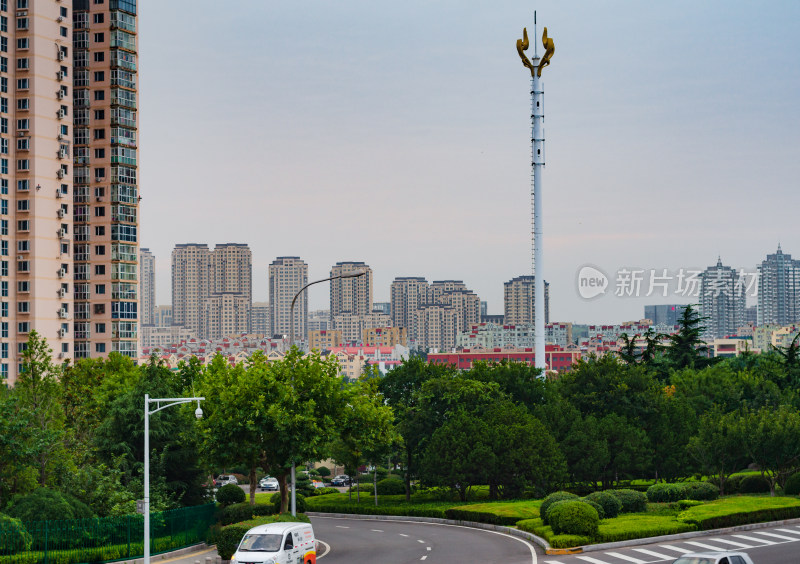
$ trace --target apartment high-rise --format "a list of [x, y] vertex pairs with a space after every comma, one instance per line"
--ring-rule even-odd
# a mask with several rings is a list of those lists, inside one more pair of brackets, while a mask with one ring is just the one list
[[[72, 100], [74, 109], [71, 115], [74, 131], [71, 137], [63, 132], [70, 118], [65, 68], [59, 71], [61, 106], [57, 113], [62, 132], [58, 157], [69, 156], [73, 159], [74, 202], [75, 358], [103, 356], [113, 351], [132, 357], [138, 356], [139, 312], [138, 153], [137, 5], [135, 0], [72, 0], [73, 48]], [[70, 176], [67, 164], [61, 164], [62, 177]], [[65, 2], [55, 2], [63, 10]]]
[[419, 307], [427, 301], [428, 283], [426, 279], [422, 277], [398, 277], [391, 283], [391, 303], [390, 307], [393, 326], [398, 327], [404, 327], [410, 330], [414, 323], [413, 314]]
[[371, 268], [363, 262], [339, 262], [331, 268], [331, 277], [360, 272], [366, 272], [366, 274], [356, 277], [335, 279], [330, 281], [330, 315], [332, 319], [341, 314], [362, 315], [372, 314], [373, 298], [373, 274]]
[[700, 304], [699, 313], [706, 318], [703, 337], [707, 339], [714, 339], [736, 334], [738, 328], [744, 324], [745, 314], [745, 294], [744, 287], [739, 274], [733, 267], [723, 266], [720, 258], [715, 266], [708, 267], [700, 276], [701, 283], [700, 292]]
[[[269, 266], [269, 294], [271, 335], [289, 335], [291, 327], [290, 318], [291, 303], [296, 294], [308, 283], [308, 265], [299, 257], [293, 256], [277, 257]], [[308, 305], [308, 295], [306, 291], [297, 300], [294, 310], [294, 338], [298, 340], [304, 339], [307, 333]]]
[[760, 277], [759, 282], [757, 320], [758, 325], [775, 324], [783, 326], [800, 322], [800, 260], [793, 260], [791, 255], [783, 253], [779, 244], [776, 253], [768, 255], [758, 268]]
[[[534, 323], [534, 313], [536, 305], [534, 298], [534, 277], [529, 275], [522, 275], [504, 283], [504, 320], [506, 324]], [[544, 285], [545, 308], [544, 315], [545, 323], [549, 323], [550, 316], [549, 299], [549, 283], [545, 280]]]
[[155, 300], [156, 296], [155, 289], [155, 256], [148, 248], [140, 248], [140, 316], [142, 325], [155, 325], [155, 309], [156, 305]]
[[644, 305], [644, 317], [651, 320], [654, 325], [662, 325], [673, 326], [677, 324], [677, 320], [681, 317], [686, 306], [685, 304], [660, 304], [656, 305]]
[[206, 244], [198, 244], [190, 243], [176, 245], [172, 253], [172, 323], [189, 329], [195, 336], [200, 336], [203, 301], [210, 295], [213, 281], [211, 252]]
[[249, 297], [243, 294], [235, 292], [218, 292], [204, 299], [201, 320], [202, 324], [200, 336], [206, 339], [218, 339], [228, 336], [248, 333], [251, 321], [251, 303]]
[[265, 302], [253, 302], [251, 310], [251, 325], [250, 332], [266, 336], [270, 336], [269, 311], [269, 304]]

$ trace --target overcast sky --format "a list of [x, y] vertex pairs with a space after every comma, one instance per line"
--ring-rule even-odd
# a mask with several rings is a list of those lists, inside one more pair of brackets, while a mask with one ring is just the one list
[[[543, 177], [545, 278], [551, 283], [551, 320], [610, 323], [642, 317], [644, 303], [687, 302], [685, 297], [612, 297], [618, 269], [703, 269], [721, 256], [724, 264], [751, 269], [778, 246], [800, 258], [798, 217], [800, 165], [800, 2], [656, 1], [375, 1], [165, 0], [140, 2], [141, 245], [157, 254], [157, 303], [171, 303], [170, 252], [176, 243], [249, 243], [253, 253], [253, 300], [268, 300], [267, 265], [279, 255], [299, 255], [308, 262], [310, 279], [326, 277], [335, 261], [360, 260], [374, 268], [375, 301], [388, 301], [390, 283], [397, 275], [462, 280], [488, 302], [490, 313], [503, 313], [503, 282], [530, 271], [530, 74], [521, 64], [514, 45], [526, 25], [533, 43], [533, 9], [538, 9], [538, 43], [543, 23], [556, 44], [552, 64], [543, 73], [547, 165]], [[598, 267], [611, 278], [608, 294], [587, 302], [577, 295], [576, 273], [586, 263]], [[328, 290], [311, 288], [310, 307], [327, 308]]]

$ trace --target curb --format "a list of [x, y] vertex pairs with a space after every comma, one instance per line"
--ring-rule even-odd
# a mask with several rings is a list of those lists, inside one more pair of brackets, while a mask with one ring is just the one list
[[[174, 558], [197, 552], [208, 550], [215, 547], [215, 545], [208, 545], [205, 543], [200, 543], [193, 545], [176, 550], [159, 554], [151, 555], [151, 562], [156, 562]], [[113, 564], [143, 564], [144, 561], [142, 556], [134, 559], [113, 561]], [[220, 559], [216, 556], [211, 557], [211, 561], [216, 564]]]
[[370, 515], [354, 514], [307, 512], [305, 514], [310, 517], [331, 518], [342, 518], [362, 520], [396, 521], [401, 522], [418, 522], [461, 526], [499, 532], [518, 537], [531, 541], [543, 548], [549, 554], [552, 549], [546, 540], [531, 533], [514, 528], [470, 521], [453, 520], [437, 518], [410, 516]]

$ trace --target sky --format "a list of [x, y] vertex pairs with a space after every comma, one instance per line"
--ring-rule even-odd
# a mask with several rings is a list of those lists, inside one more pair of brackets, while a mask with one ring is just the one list
[[[551, 321], [614, 323], [643, 317], [643, 304], [697, 302], [677, 286], [678, 276], [721, 262], [749, 271], [778, 247], [800, 259], [798, 217], [800, 165], [800, 29], [800, 2], [716, 1], [497, 2], [460, 0], [384, 2], [354, 0], [290, 2], [267, 0], [140, 2], [139, 24], [141, 245], [157, 255], [157, 303], [171, 303], [170, 253], [177, 243], [248, 243], [253, 253], [253, 301], [268, 301], [267, 267], [277, 256], [298, 255], [308, 263], [310, 280], [326, 277], [336, 261], [364, 261], [374, 269], [374, 301], [388, 301], [391, 281], [399, 275], [462, 280], [496, 313], [503, 313], [503, 282], [531, 272], [530, 143], [530, 73], [522, 65], [514, 45], [527, 26], [533, 49], [545, 24], [556, 46], [550, 66], [543, 71], [546, 162], [543, 178], [544, 277], [550, 284]], [[606, 292], [587, 300], [579, 294], [579, 271], [589, 264], [608, 278]], [[310, 309], [328, 308], [328, 291], [314, 286], [309, 295]], [[669, 287], [648, 286], [665, 268]], [[640, 291], [624, 282], [636, 278], [639, 271]], [[537, 10], [537, 34], [533, 33], [533, 9]]]

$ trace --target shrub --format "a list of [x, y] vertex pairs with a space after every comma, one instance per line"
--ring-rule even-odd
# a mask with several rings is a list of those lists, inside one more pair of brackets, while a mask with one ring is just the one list
[[316, 488], [308, 497], [318, 496], [322, 495], [326, 495], [332, 493], [339, 493], [339, 489], [332, 487], [325, 487], [321, 488]]
[[540, 515], [545, 525], [549, 524], [547, 517], [547, 513], [550, 506], [558, 501], [578, 499], [578, 496], [569, 492], [559, 491], [560, 492], [555, 492], [545, 497], [540, 507]]
[[458, 521], [468, 521], [495, 524], [496, 525], [513, 526], [519, 521], [519, 516], [507, 516], [487, 511], [479, 511], [464, 509], [457, 507], [445, 509], [444, 514], [445, 518]]
[[[270, 496], [270, 502], [273, 507], [274, 513], [280, 513], [280, 509], [281, 501], [280, 492], [276, 492]], [[296, 497], [296, 509], [297, 513], [306, 513], [306, 508], [305, 497], [301, 494], [297, 492]], [[289, 493], [287, 511], [291, 512], [291, 493]]]
[[217, 551], [222, 560], [230, 560], [248, 529], [243, 527], [233, 526], [229, 526], [222, 530], [217, 537]]
[[8, 514], [23, 521], [36, 521], [93, 518], [94, 516], [90, 509], [82, 502], [70, 495], [46, 488], [40, 487], [29, 494], [15, 496], [12, 505], [8, 510]]
[[598, 514], [600, 520], [607, 518], [605, 512], [602, 506], [598, 503], [594, 501], [589, 500], [585, 498], [582, 498], [581, 501], [588, 504], [596, 510]]
[[246, 498], [245, 492], [238, 485], [232, 484], [228, 484], [218, 489], [216, 496], [217, 502], [224, 506], [244, 502]]
[[621, 503], [620, 513], [636, 513], [645, 512], [647, 509], [647, 495], [643, 492], [627, 489], [622, 489], [618, 490], [611, 490], [611, 493], [617, 497]]
[[593, 507], [586, 503], [579, 501], [564, 500], [554, 505], [549, 509], [548, 516], [548, 520], [554, 533], [558, 535], [563, 534], [587, 536], [593, 536], [597, 533], [599, 525], [599, 517], [597, 512]]
[[251, 505], [247, 502], [243, 502], [222, 507], [218, 514], [218, 520], [222, 526], [249, 520], [257, 516], [269, 515], [275, 513], [275, 509], [272, 503]]
[[766, 493], [770, 491], [769, 484], [766, 479], [759, 475], [747, 475], [742, 478], [738, 489], [739, 493]]
[[324, 478], [330, 476], [332, 471], [328, 468], [324, 466], [320, 466], [320, 467], [316, 469], [319, 475], [320, 476]]
[[379, 495], [401, 495], [405, 494], [405, 486], [403, 481], [396, 478], [386, 478], [377, 482], [377, 491]]
[[621, 501], [613, 493], [606, 491], [598, 491], [588, 495], [585, 499], [599, 504], [603, 509], [604, 518], [615, 518], [620, 513], [622, 505]]
[[648, 487], [646, 494], [648, 501], [655, 503], [674, 502], [686, 498], [686, 488], [685, 484], [678, 484], [658, 483]]
[[686, 484], [686, 498], [691, 500], [706, 501], [712, 501], [719, 498], [719, 488], [716, 486], [707, 482], [695, 482]]
[[800, 495], [800, 472], [798, 472], [789, 477], [784, 487], [784, 493], [788, 495]]
[[698, 500], [687, 499], [685, 500], [678, 500], [677, 505], [678, 509], [682, 511], [692, 507], [698, 506], [703, 504], [703, 502]]
[[0, 529], [4, 532], [2, 545], [0, 545], [0, 554], [4, 555], [15, 554], [19, 552], [24, 552], [30, 549], [32, 542], [32, 538], [20, 520], [0, 513]]

